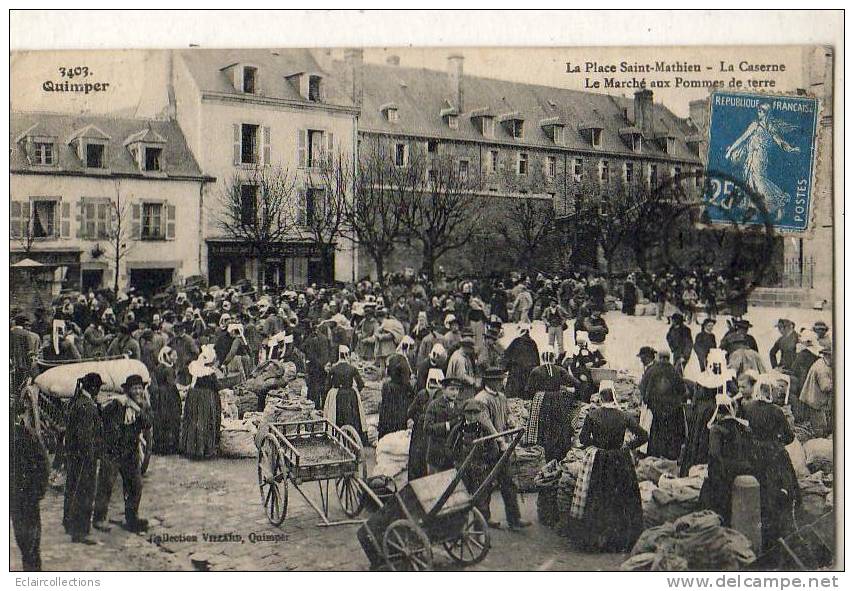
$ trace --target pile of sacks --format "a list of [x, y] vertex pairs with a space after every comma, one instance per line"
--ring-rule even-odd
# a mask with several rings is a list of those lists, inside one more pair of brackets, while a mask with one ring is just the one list
[[258, 424], [251, 418], [240, 419], [234, 418], [222, 418], [222, 428], [219, 445], [219, 452], [221, 456], [229, 458], [254, 458], [258, 454], [255, 440], [258, 430]]
[[509, 423], [518, 426], [527, 426], [530, 414], [531, 401], [517, 398], [507, 398], [508, 419]]
[[408, 481], [407, 471], [409, 447], [411, 434], [409, 430], [401, 430], [384, 436], [376, 443], [376, 463], [370, 476], [386, 476], [393, 479], [399, 491]]
[[365, 380], [364, 388], [360, 391], [360, 395], [365, 413], [368, 415], [378, 414], [382, 396], [382, 381], [373, 381]]
[[620, 566], [622, 571], [725, 570], [738, 570], [751, 564], [757, 559], [750, 542], [744, 535], [733, 529], [723, 527], [721, 517], [711, 511], [698, 511], [646, 530], [642, 533], [632, 550], [631, 557]]
[[681, 478], [676, 477], [669, 473], [662, 473], [657, 483], [647, 480], [639, 482], [644, 520], [644, 526], [648, 528], [672, 521], [695, 511], [699, 508], [699, 498], [702, 485], [707, 475], [707, 464], [692, 466], [687, 477]]
[[656, 483], [661, 479], [662, 475], [667, 474], [674, 477], [678, 475], [679, 469], [677, 461], [664, 458], [649, 456], [638, 461], [636, 468], [637, 477], [639, 482], [648, 481]]
[[241, 418], [242, 414], [238, 405], [238, 397], [233, 389], [221, 389], [219, 392], [223, 419], [236, 419]]
[[520, 492], [529, 492], [536, 491], [538, 488], [536, 481], [540, 476], [545, 464], [545, 451], [543, 447], [538, 445], [526, 447], [517, 447], [515, 451], [516, 458], [514, 463], [516, 472], [515, 477], [517, 486]]
[[834, 466], [833, 455], [833, 438], [813, 438], [802, 444], [797, 440], [790, 444], [787, 448], [798, 478], [802, 500], [798, 513], [798, 522], [809, 523], [833, 509], [833, 470]]
[[279, 390], [273, 390], [268, 393], [264, 410], [262, 414], [264, 418], [267, 422], [293, 422], [312, 419], [319, 418], [320, 414], [315, 408], [314, 402], [300, 396], [292, 396], [286, 388]]

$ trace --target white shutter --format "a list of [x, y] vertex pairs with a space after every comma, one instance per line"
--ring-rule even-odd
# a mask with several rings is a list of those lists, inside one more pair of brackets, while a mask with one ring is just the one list
[[175, 239], [176, 235], [176, 206], [168, 204], [164, 206], [165, 212], [160, 213], [165, 217], [165, 228], [166, 226], [165, 235], [166, 239], [171, 240]]
[[267, 165], [272, 164], [271, 151], [271, 129], [268, 125], [263, 128], [263, 142], [262, 146], [263, 154], [263, 164]]
[[297, 129], [298, 137], [298, 145], [297, 166], [304, 169], [307, 165], [307, 129]]
[[233, 124], [233, 164], [238, 166], [241, 162], [241, 124]]
[[67, 200], [59, 203], [60, 212], [59, 237], [65, 239], [71, 237], [71, 204]]
[[23, 236], [25, 231], [23, 227], [22, 216], [22, 203], [19, 201], [11, 201], [10, 214], [11, 238], [18, 238]]
[[331, 162], [333, 162], [335, 157], [334, 146], [334, 134], [331, 132], [327, 132], [327, 159]]

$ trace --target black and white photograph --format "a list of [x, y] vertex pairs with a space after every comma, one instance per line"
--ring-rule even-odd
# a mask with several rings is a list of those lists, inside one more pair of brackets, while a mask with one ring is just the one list
[[[266, 14], [280, 29], [279, 43], [246, 35], [238, 45], [187, 40], [122, 47], [96, 44], [99, 13], [90, 13], [92, 43], [71, 48], [32, 45], [40, 11], [14, 11], [28, 42], [10, 50], [8, 312], [10, 324], [9, 570], [34, 584], [22, 572], [301, 571], [466, 571], [727, 572], [741, 585], [798, 570], [805, 588], [843, 568], [842, 260], [841, 121], [841, 46], [830, 41], [731, 43], [723, 30], [717, 44], [620, 44], [578, 44], [569, 36], [530, 46], [451, 44], [394, 44], [293, 41], [287, 11]], [[174, 13], [236, 30], [257, 12]], [[526, 20], [584, 18], [606, 24], [612, 13], [536, 13]], [[511, 14], [463, 11], [468, 22]], [[819, 16], [843, 29], [841, 11]], [[413, 23], [419, 14], [402, 11], [388, 16]], [[425, 11], [427, 17], [455, 18], [453, 11]], [[681, 12], [695, 21], [722, 15]], [[327, 10], [330, 20], [360, 15]], [[144, 15], [169, 20], [168, 10]]]

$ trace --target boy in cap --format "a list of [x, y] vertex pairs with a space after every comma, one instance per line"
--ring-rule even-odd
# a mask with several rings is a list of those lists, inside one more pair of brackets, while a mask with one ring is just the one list
[[[511, 423], [506, 396], [502, 391], [506, 375], [500, 367], [488, 368], [483, 377], [483, 389], [473, 398], [482, 404], [484, 408], [482, 419], [491, 433], [499, 433], [516, 427]], [[521, 529], [529, 526], [530, 522], [521, 519], [521, 513], [518, 502], [518, 490], [514, 481], [512, 468], [513, 458], [511, 457], [496, 476], [496, 482], [504, 502], [506, 516], [509, 528], [513, 530]], [[500, 438], [495, 440], [501, 450], [505, 449], [509, 443], [504, 439]], [[490, 522], [488, 498], [485, 502], [485, 510], [484, 517]]]
[[426, 409], [424, 420], [424, 428], [428, 438], [427, 461], [429, 475], [451, 468], [453, 464], [453, 459], [447, 447], [447, 440], [452, 428], [460, 418], [456, 401], [463, 384], [460, 380], [453, 378], [445, 378], [442, 382], [442, 388], [441, 395], [436, 394]]
[[817, 341], [820, 347], [832, 347], [832, 339], [829, 333], [829, 328], [826, 322], [819, 320], [814, 323], [813, 331], [817, 336]]
[[779, 331], [781, 335], [770, 349], [769, 356], [772, 369], [779, 368], [780, 371], [786, 372], [790, 371], [793, 367], [797, 353], [797, 347], [798, 337], [796, 332], [794, 323], [788, 319], [782, 318], [777, 321], [776, 327]]

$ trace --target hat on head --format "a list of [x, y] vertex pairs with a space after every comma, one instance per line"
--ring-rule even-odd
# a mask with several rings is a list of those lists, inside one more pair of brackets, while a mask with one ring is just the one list
[[457, 387], [461, 388], [465, 386], [465, 383], [461, 379], [454, 377], [445, 377], [441, 383], [443, 387]]
[[440, 343], [435, 343], [432, 347], [430, 353], [430, 358], [435, 360], [441, 358], [447, 357], [447, 352], [444, 346]]
[[449, 328], [451, 324], [457, 321], [456, 317], [452, 314], [449, 314], [445, 316], [444, 323], [445, 328]]
[[813, 328], [814, 332], [817, 329], [821, 329], [826, 331], [830, 329], [826, 322], [819, 320], [814, 323]]
[[485, 407], [481, 401], [480, 401], [473, 398], [466, 401], [463, 405], [462, 412], [467, 415], [478, 415], [482, 413], [485, 409]]
[[484, 334], [485, 337], [492, 338], [497, 340], [500, 336], [501, 332], [500, 328], [493, 326], [489, 326], [486, 330]]
[[81, 385], [88, 391], [89, 390], [99, 389], [103, 384], [103, 380], [100, 374], [95, 372], [91, 372], [84, 375], [80, 380]]
[[475, 342], [473, 338], [467, 336], [462, 338], [461, 339], [459, 343], [461, 347], [475, 347]]
[[748, 320], [744, 319], [740, 319], [736, 321], [735, 321], [734, 325], [738, 328], [750, 328], [753, 326]]
[[137, 374], [133, 374], [128, 376], [122, 386], [123, 389], [129, 389], [134, 386], [143, 386], [145, 382], [141, 376]]
[[780, 318], [775, 325], [776, 327], [785, 326], [794, 326], [794, 324], [791, 320], [784, 318]]
[[670, 317], [671, 321], [675, 322], [679, 321], [680, 322], [684, 322], [685, 318], [684, 315], [679, 312], [674, 312]]
[[500, 367], [493, 366], [485, 369], [483, 376], [483, 380], [502, 380], [506, 376], [506, 372]]
[[704, 327], [708, 324], [712, 324], [712, 325], [716, 324], [716, 320], [714, 318], [706, 317], [702, 322], [702, 327]]
[[656, 357], [656, 351], [652, 347], [648, 346], [642, 346], [638, 352], [637, 357]]
[[437, 387], [441, 386], [441, 385], [445, 378], [444, 373], [440, 368], [432, 368], [428, 370], [427, 381], [427, 385], [428, 387], [432, 385]]

